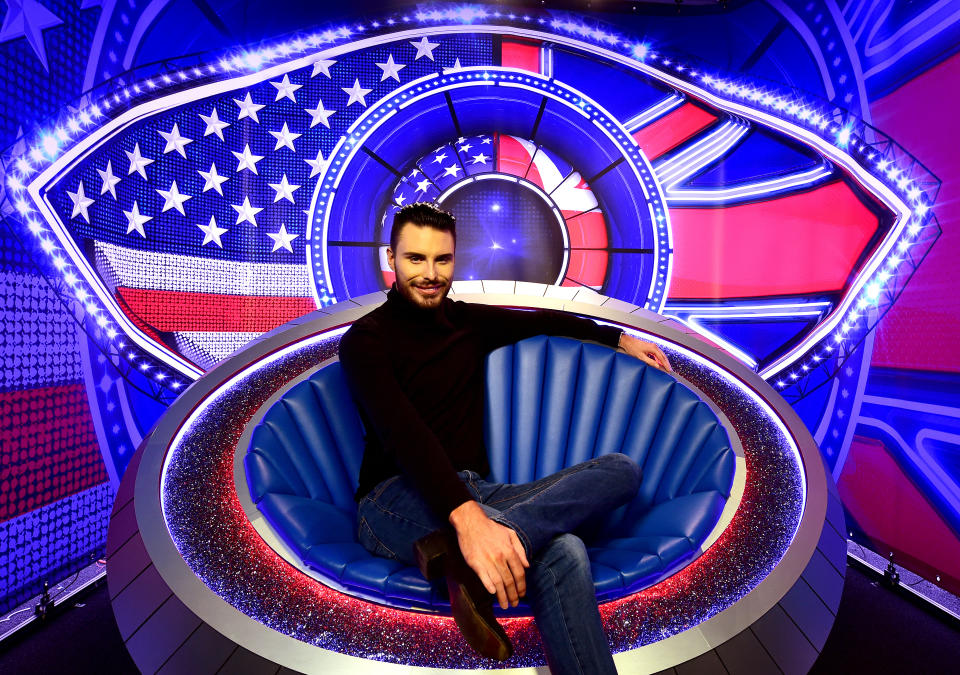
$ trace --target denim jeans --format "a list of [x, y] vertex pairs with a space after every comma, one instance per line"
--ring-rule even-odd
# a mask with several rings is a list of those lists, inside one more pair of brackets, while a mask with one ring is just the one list
[[[473, 471], [461, 471], [458, 475], [490, 518], [516, 531], [531, 564], [526, 573], [527, 599], [542, 637], [546, 657], [552, 674], [605, 675], [616, 671], [600, 617], [586, 548], [581, 538], [571, 533], [581, 525], [594, 521], [634, 498], [639, 488], [641, 469], [623, 454], [612, 454], [586, 461], [530, 483], [508, 484], [488, 482]], [[359, 540], [369, 552], [415, 566], [414, 544], [421, 536], [450, 525], [437, 516], [406, 478], [397, 475], [380, 483], [360, 501], [358, 512]]]

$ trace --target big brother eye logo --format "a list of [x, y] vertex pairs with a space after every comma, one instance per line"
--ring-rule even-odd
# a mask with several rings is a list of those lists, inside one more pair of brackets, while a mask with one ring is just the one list
[[313, 309], [388, 287], [391, 277], [384, 258], [394, 212], [407, 203], [430, 200], [458, 216], [457, 279], [505, 278], [591, 289], [620, 302], [672, 315], [718, 343], [794, 400], [829, 379], [884, 312], [940, 231], [930, 217], [932, 178], [899, 149], [844, 112], [672, 58], [637, 40], [570, 19], [444, 10], [378, 20], [301, 36], [278, 45], [211, 57], [208, 63], [133, 82], [84, 106], [26, 146], [7, 177], [8, 201], [53, 270], [86, 313], [92, 340], [158, 388], [174, 395], [225, 356], [264, 332]]

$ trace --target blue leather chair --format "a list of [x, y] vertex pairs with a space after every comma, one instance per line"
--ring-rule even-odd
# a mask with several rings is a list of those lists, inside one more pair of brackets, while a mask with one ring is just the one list
[[[732, 486], [736, 459], [725, 431], [710, 408], [691, 391], [670, 376], [606, 347], [564, 338], [538, 336], [497, 350], [488, 355], [486, 366], [486, 438], [493, 480], [524, 483], [596, 456], [620, 451], [637, 461], [644, 471], [636, 500], [616, 510], [588, 545], [598, 598], [604, 600], [645, 588], [674, 573], [697, 555], [703, 542], [717, 523]], [[403, 607], [442, 608], [447, 604], [439, 587], [431, 586], [415, 568], [371, 555], [357, 542], [356, 505], [353, 498], [363, 451], [363, 428], [338, 362], [321, 369], [291, 389], [271, 407], [253, 433], [244, 462], [252, 500], [305, 565], [344, 588], [384, 603]]]

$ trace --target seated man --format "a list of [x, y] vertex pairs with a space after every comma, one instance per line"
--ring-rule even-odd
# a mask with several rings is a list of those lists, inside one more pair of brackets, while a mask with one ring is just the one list
[[571, 532], [581, 524], [633, 499], [640, 484], [640, 468], [623, 454], [613, 454], [590, 460], [528, 484], [507, 485], [485, 481], [490, 469], [483, 441], [484, 357], [495, 348], [540, 334], [568, 336], [619, 347], [654, 367], [669, 371], [670, 365], [660, 349], [611, 327], [560, 312], [515, 310], [447, 300], [454, 272], [455, 222], [452, 215], [420, 202], [401, 209], [394, 219], [387, 259], [397, 278], [386, 302], [356, 322], [341, 340], [340, 359], [368, 432], [357, 492], [360, 542], [372, 553], [418, 566], [428, 579], [445, 574], [454, 618], [469, 643], [483, 655], [502, 660], [511, 656], [513, 647], [491, 610], [494, 595], [503, 609], [528, 594], [552, 673], [616, 673], [611, 653], [603, 631], [584, 543]]

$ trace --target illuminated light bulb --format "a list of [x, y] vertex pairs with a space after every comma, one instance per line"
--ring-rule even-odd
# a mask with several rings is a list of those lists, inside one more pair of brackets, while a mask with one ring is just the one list
[[846, 148], [849, 143], [851, 135], [851, 130], [849, 127], [845, 127], [840, 129], [836, 136], [838, 146]]
[[59, 148], [59, 145], [56, 138], [51, 135], [47, 135], [42, 138], [41, 143], [44, 152], [51, 158], [55, 156]]

